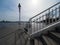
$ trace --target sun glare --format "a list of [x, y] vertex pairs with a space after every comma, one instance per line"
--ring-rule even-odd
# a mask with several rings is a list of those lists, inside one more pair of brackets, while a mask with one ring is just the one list
[[38, 0], [32, 0], [32, 5], [37, 5], [38, 4]]

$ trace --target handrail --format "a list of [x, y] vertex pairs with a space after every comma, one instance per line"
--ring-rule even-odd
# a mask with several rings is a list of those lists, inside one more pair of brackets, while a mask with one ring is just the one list
[[60, 21], [60, 2], [56, 3], [56, 4], [52, 6], [40, 13], [29, 19], [30, 25], [31, 23], [31, 28], [29, 32], [32, 33], [33, 33], [46, 27], [49, 25], [50, 25], [57, 22], [58, 21]]

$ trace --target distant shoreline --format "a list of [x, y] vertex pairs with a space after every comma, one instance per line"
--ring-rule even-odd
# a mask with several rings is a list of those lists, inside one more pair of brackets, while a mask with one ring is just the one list
[[[0, 23], [19, 23], [19, 21], [4, 21], [0, 21]], [[28, 23], [28, 21], [20, 21], [22, 23]]]

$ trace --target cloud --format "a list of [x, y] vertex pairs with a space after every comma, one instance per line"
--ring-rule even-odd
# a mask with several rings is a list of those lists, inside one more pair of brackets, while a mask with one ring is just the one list
[[58, 0], [41, 0], [41, 4], [40, 1], [40, 0], [39, 1], [39, 5], [38, 3], [37, 7], [32, 6], [31, 1], [32, 0], [0, 0], [0, 20], [4, 20], [17, 21], [19, 17], [17, 16], [19, 16], [18, 13], [19, 15], [18, 10], [18, 4], [20, 1], [21, 7], [21, 20], [26, 21], [24, 20], [29, 20], [29, 18], [30, 18], [44, 10], [56, 3], [60, 1]]

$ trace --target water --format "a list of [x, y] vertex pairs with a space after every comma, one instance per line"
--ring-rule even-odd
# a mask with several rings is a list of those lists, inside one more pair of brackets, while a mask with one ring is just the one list
[[0, 37], [1, 37], [7, 34], [15, 31], [18, 30], [18, 23], [0, 23]]

